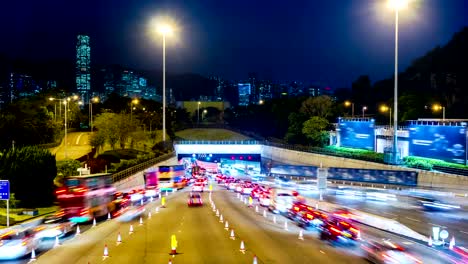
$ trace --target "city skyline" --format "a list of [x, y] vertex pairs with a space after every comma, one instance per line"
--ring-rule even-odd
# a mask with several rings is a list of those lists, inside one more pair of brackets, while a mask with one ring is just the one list
[[[0, 44], [0, 52], [15, 57], [39, 59], [73, 58], [76, 34], [88, 34], [92, 40], [91, 56], [95, 64], [119, 64], [138, 69], [160, 69], [162, 54], [160, 40], [149, 33], [148, 24], [153, 16], [167, 15], [173, 18], [179, 27], [177, 39], [168, 39], [167, 49], [168, 59], [168, 72], [195, 72], [206, 76], [217, 75], [226, 79], [245, 80], [248, 72], [258, 72], [259, 79], [296, 80], [315, 83], [321, 86], [348, 87], [361, 75], [369, 75], [373, 82], [391, 77], [393, 58], [393, 27], [390, 10], [385, 7], [385, 0], [379, 1], [362, 1], [351, 3], [339, 3], [335, 1], [324, 3], [298, 2], [293, 5], [260, 2], [252, 3], [244, 1], [233, 3], [220, 3], [213, 1], [205, 1], [201, 3], [188, 3], [169, 1], [128, 3], [124, 1], [101, 2], [82, 1], [79, 6], [72, 6], [56, 1], [41, 3], [30, 1], [21, 4], [9, 3], [4, 10], [10, 11], [0, 19], [9, 40]], [[414, 60], [439, 45], [445, 45], [453, 35], [468, 24], [468, 17], [461, 15], [467, 8], [462, 0], [446, 2], [434, 0], [424, 2], [416, 1], [401, 15], [400, 40], [400, 62], [402, 71]], [[367, 63], [361, 63], [364, 56]]]

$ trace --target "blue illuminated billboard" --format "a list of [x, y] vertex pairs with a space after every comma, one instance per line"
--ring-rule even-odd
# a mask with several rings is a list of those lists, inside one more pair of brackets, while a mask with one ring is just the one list
[[410, 136], [409, 155], [445, 160], [445, 161], [464, 164], [466, 156], [465, 152], [466, 150], [466, 126], [454, 126], [432, 125], [421, 125], [413, 124], [409, 126]]
[[365, 149], [373, 151], [375, 143], [375, 129], [374, 131], [375, 121], [372, 119], [367, 121], [365, 120], [349, 120], [339, 119], [339, 131], [341, 146], [346, 147]]

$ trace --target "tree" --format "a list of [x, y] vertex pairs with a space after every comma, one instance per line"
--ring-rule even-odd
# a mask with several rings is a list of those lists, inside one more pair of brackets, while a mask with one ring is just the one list
[[288, 143], [295, 144], [299, 143], [304, 141], [305, 138], [302, 132], [303, 127], [303, 123], [307, 120], [307, 116], [301, 113], [294, 112], [289, 114], [288, 121], [289, 119], [289, 125], [288, 130], [284, 138]]
[[106, 141], [108, 142], [112, 149], [115, 149], [115, 146], [119, 140], [120, 137], [119, 132], [119, 127], [120, 123], [119, 120], [118, 115], [114, 113], [104, 112], [104, 113], [97, 115], [94, 122], [94, 125], [100, 133], [103, 133], [106, 137]]
[[96, 153], [99, 154], [100, 150], [104, 147], [106, 140], [106, 136], [101, 130], [97, 130], [99, 131], [93, 133], [89, 139], [89, 142], [92, 147], [96, 149]]
[[330, 125], [327, 119], [321, 117], [315, 116], [308, 119], [310, 120], [305, 121], [303, 125], [302, 132], [306, 137], [309, 141], [312, 146], [317, 146], [321, 147], [325, 145], [326, 145], [328, 138], [328, 133], [327, 129]]
[[11, 190], [15, 195], [16, 199], [20, 200], [21, 206], [30, 208], [44, 206], [49, 206], [53, 203], [54, 197], [53, 193], [54, 189], [53, 181], [57, 174], [57, 170], [55, 158], [49, 151], [35, 146], [29, 146], [20, 148], [12, 149], [0, 156], [0, 175], [11, 182]]
[[316, 97], [310, 97], [303, 102], [300, 111], [304, 114], [309, 117], [316, 116], [324, 118], [327, 118], [332, 115], [333, 105], [334, 103], [331, 97], [324, 95]]

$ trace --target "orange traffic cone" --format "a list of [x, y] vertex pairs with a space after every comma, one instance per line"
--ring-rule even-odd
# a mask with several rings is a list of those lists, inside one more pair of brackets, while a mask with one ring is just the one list
[[221, 213], [219, 222], [222, 222], [220, 223], [224, 222], [223, 216]]
[[96, 220], [97, 219], [93, 218], [93, 223], [92, 227], [95, 227], [96, 225]]
[[158, 213], [159, 213], [159, 207], [156, 207], [155, 212]]
[[451, 241], [450, 239], [449, 248], [450, 250], [454, 250], [453, 249], [455, 245], [455, 239], [453, 235]]
[[428, 242], [428, 246], [432, 247], [433, 243], [432, 238], [430, 235]]
[[256, 255], [254, 255], [253, 260], [253, 264], [258, 264]]
[[60, 246], [60, 244], [58, 236], [55, 237], [55, 242], [53, 247], [55, 248], [59, 246]]
[[229, 230], [229, 225], [228, 221], [225, 221], [225, 230], [229, 231], [227, 230]]
[[267, 218], [265, 217], [267, 217], [266, 210], [265, 208], [263, 212], [263, 217]]
[[168, 264], [172, 264], [172, 260], [170, 258]]
[[303, 233], [303, 232], [304, 231], [300, 230], [298, 238], [300, 240], [304, 240]]
[[258, 207], [256, 204], [255, 208], [255, 212], [258, 213], [259, 212]]
[[244, 241], [241, 241], [240, 248], [240, 253], [241, 251], [244, 255], [245, 253], [245, 248]]
[[29, 262], [32, 262], [36, 260], [36, 255], [34, 247], [31, 252], [31, 258]]
[[120, 232], [119, 231], [117, 238], [117, 245], [121, 244], [122, 242], [122, 240]]
[[284, 225], [284, 230], [288, 230], [288, 226], [287, 221], [286, 219]]
[[109, 211], [107, 217], [107, 220], [110, 220], [111, 219], [111, 215]]
[[108, 256], [109, 258], [109, 254], [107, 244], [105, 244], [103, 255], [103, 259], [107, 258]]
[[139, 223], [140, 226], [143, 225], [143, 221], [141, 216], [140, 218]]
[[231, 228], [230, 239], [235, 240], [235, 236], [233, 228], [232, 230]]
[[79, 225], [77, 225], [76, 232], [75, 236], [76, 234], [76, 236], [80, 235], [81, 231], [80, 230]]
[[133, 234], [134, 230], [132, 223], [130, 226], [129, 233], [129, 234]]
[[273, 216], [273, 223], [277, 224], [275, 223], [277, 223], [276, 218], [276, 216]]
[[216, 210], [216, 216], [219, 217], [219, 210]]
[[148, 219], [151, 219], [151, 215], [152, 217], [150, 210], [148, 213]]

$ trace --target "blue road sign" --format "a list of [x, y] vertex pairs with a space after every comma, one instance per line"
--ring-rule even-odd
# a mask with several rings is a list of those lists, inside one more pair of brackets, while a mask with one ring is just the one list
[[9, 181], [7, 180], [0, 180], [0, 200], [9, 200], [10, 198], [10, 188]]

